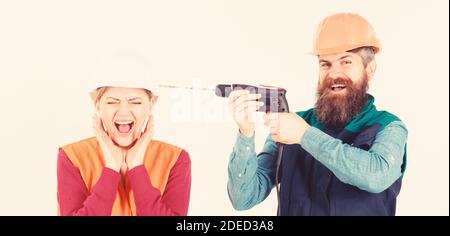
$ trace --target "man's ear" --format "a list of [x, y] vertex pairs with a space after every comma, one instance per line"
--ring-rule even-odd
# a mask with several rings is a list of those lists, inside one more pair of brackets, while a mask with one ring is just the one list
[[374, 59], [368, 63], [365, 69], [366, 71], [366, 73], [368, 77], [369, 82], [372, 78], [373, 78], [376, 71], [377, 65], [377, 64], [375, 59]]

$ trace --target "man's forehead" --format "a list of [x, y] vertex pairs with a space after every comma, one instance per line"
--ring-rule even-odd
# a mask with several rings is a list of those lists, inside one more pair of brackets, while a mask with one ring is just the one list
[[329, 61], [333, 61], [342, 59], [348, 57], [352, 57], [357, 54], [349, 52], [341, 52], [343, 53], [339, 53], [329, 54], [319, 55], [318, 58], [320, 60]]

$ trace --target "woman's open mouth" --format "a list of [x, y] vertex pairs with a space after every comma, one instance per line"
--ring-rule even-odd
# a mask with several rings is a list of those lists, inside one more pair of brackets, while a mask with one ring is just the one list
[[114, 123], [120, 136], [128, 136], [131, 132], [132, 131], [134, 126], [134, 122], [132, 121], [115, 121]]

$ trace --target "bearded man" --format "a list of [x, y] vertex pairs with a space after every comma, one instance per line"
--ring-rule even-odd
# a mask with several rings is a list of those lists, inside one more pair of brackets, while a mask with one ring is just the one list
[[[339, 13], [325, 18], [320, 24], [315, 36], [313, 54], [318, 57], [319, 75], [316, 104], [314, 108], [296, 113], [270, 113], [265, 115], [264, 120], [271, 133], [267, 139], [261, 152], [256, 154], [254, 144], [254, 123], [252, 116], [263, 104], [258, 101], [259, 95], [245, 90], [233, 91], [230, 95], [230, 111], [239, 128], [239, 133], [228, 164], [228, 193], [234, 208], [238, 210], [249, 209], [266, 199], [273, 188], [279, 184], [278, 215], [395, 215], [397, 197], [400, 191], [402, 178], [406, 165], [406, 152], [407, 128], [401, 120], [389, 112], [377, 110], [374, 104], [374, 97], [367, 93], [369, 84], [376, 71], [375, 55], [382, 49], [373, 29], [367, 20], [357, 14], [347, 13]], [[281, 164], [277, 161], [281, 155]]]

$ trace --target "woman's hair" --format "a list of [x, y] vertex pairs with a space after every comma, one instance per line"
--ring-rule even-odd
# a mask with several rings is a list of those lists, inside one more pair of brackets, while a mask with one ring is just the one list
[[[99, 102], [101, 98], [107, 90], [108, 86], [103, 86], [105, 87], [100, 87], [96, 89], [90, 93], [91, 98], [95, 105]], [[147, 93], [147, 94], [149, 98], [150, 102], [155, 101], [156, 101], [157, 97], [150, 91], [146, 89], [143, 90]]]

